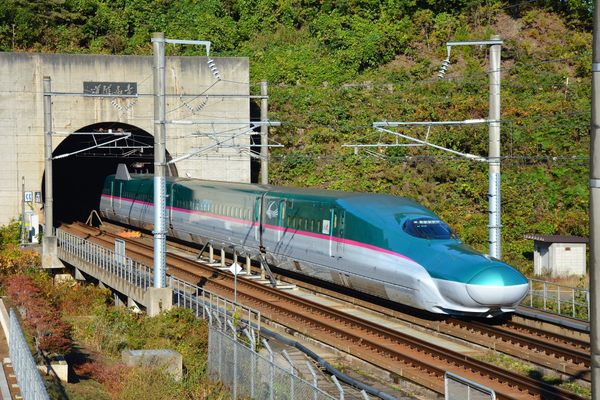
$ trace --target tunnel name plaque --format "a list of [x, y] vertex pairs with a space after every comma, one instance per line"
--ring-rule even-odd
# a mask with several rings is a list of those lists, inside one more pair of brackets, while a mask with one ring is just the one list
[[138, 95], [137, 86], [137, 82], [106, 82], [84, 81], [83, 84], [83, 90], [84, 96], [110, 96], [119, 97], [136, 96]]

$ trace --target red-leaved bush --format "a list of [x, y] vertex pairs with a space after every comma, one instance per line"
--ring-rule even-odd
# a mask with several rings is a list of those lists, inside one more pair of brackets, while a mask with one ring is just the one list
[[73, 344], [71, 333], [71, 326], [62, 320], [60, 313], [43, 295], [40, 289], [32, 278], [26, 275], [19, 274], [8, 278], [6, 284], [8, 298], [18, 309], [21, 315], [23, 323], [28, 330], [33, 335], [37, 350], [43, 354], [48, 355], [53, 353], [64, 354], [68, 352]]
[[109, 365], [98, 361], [89, 361], [75, 367], [76, 376], [91, 378], [101, 383], [113, 399], [114, 398], [118, 398], [129, 373], [130, 373], [131, 368], [119, 363]]

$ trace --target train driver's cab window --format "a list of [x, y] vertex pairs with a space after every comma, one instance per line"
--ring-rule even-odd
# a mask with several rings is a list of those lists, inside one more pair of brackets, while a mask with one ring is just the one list
[[410, 219], [404, 222], [403, 227], [404, 231], [412, 236], [420, 238], [432, 240], [455, 239], [456, 236], [445, 222], [435, 218], [423, 217], [424, 218]]

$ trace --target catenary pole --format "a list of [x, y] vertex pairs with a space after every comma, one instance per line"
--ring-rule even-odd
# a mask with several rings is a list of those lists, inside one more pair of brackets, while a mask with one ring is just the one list
[[590, 233], [590, 292], [591, 296], [590, 325], [590, 340], [592, 361], [591, 365], [592, 389], [592, 400], [600, 400], [600, 338], [598, 334], [599, 324], [600, 297], [598, 292], [600, 275], [598, 269], [600, 265], [600, 139], [599, 135], [600, 113], [600, 34], [598, 30], [600, 21], [600, 2], [596, 0], [594, 4], [592, 71], [592, 105], [590, 133], [591, 137], [590, 146], [590, 219], [589, 223]]
[[[489, 164], [489, 182], [488, 186], [489, 208], [489, 255], [501, 260], [501, 183], [500, 160], [500, 129], [501, 103], [500, 94], [501, 72], [500, 66], [501, 60], [501, 44], [495, 44], [490, 46], [489, 51], [490, 64], [489, 89], [489, 150], [488, 154]], [[500, 36], [494, 35], [490, 40], [500, 40]]]
[[51, 79], [48, 75], [43, 77], [44, 115], [44, 143], [45, 155], [45, 179], [44, 183], [45, 187], [44, 212], [44, 234], [46, 237], [50, 237], [54, 236], [53, 219], [53, 172], [52, 149], [52, 113], [51, 109], [52, 105], [51, 100]]
[[154, 94], [154, 206], [154, 288], [164, 288], [166, 280], [165, 276], [166, 268], [166, 179], [167, 172], [166, 155], [166, 112], [165, 95], [166, 89], [165, 62], [165, 38], [163, 32], [155, 32], [152, 38], [154, 58], [153, 90]]
[[268, 120], [268, 83], [265, 81], [260, 82], [261, 94], [261, 122], [264, 122], [261, 126], [261, 146], [260, 150], [261, 160], [261, 175], [260, 184], [269, 184], [269, 164], [268, 159], [269, 155], [268, 140], [268, 125], [264, 123]]

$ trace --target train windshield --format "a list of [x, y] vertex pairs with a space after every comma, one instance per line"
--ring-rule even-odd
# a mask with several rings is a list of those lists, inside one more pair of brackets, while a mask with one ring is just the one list
[[405, 222], [404, 221], [403, 230], [407, 233], [418, 238], [444, 240], [442, 239], [455, 239], [456, 235], [452, 231], [446, 223], [438, 219], [430, 218], [421, 218], [417, 219], [412, 219]]

